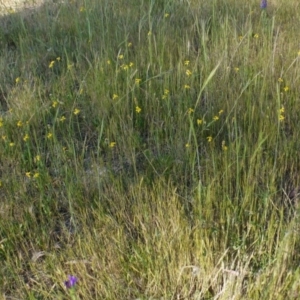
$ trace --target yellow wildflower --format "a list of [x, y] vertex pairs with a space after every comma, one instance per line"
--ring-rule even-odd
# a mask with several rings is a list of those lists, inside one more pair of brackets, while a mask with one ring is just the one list
[[285, 118], [283, 115], [279, 115], [279, 121], [283, 121]]
[[59, 102], [55, 100], [55, 101], [52, 102], [52, 106], [53, 108], [57, 107], [58, 103]]
[[150, 30], [148, 33], [148, 36], [151, 36], [152, 34], [152, 32]]
[[209, 143], [212, 142], [212, 138], [213, 140], [212, 136], [208, 136], [207, 139], [207, 140]]
[[53, 62], [52, 60], [49, 64], [49, 68], [53, 68], [53, 67], [55, 63], [54, 59]]
[[23, 139], [26, 143], [29, 139], [29, 135], [27, 134], [25, 134], [23, 138]]
[[22, 121], [19, 120], [17, 123], [18, 128], [19, 127], [22, 127], [23, 125]]
[[15, 143], [14, 142], [10, 142], [9, 145], [10, 147], [14, 147]]
[[20, 81], [20, 77], [17, 77], [15, 80], [15, 81], [17, 85]]
[[140, 78], [136, 78], [135, 81], [136, 84], [138, 84], [142, 81], [141, 80]]
[[203, 120], [201, 119], [197, 119], [197, 125], [201, 125], [203, 122]]
[[119, 54], [118, 57], [119, 61], [120, 60], [124, 59], [124, 55], [123, 54]]
[[26, 177], [30, 178], [31, 176], [31, 172], [27, 172], [25, 173]]
[[164, 16], [166, 18], [170, 17], [169, 16], [169, 13], [165, 13]]
[[214, 116], [213, 119], [215, 121], [219, 120], [219, 116]]
[[194, 109], [190, 108], [188, 110], [188, 114], [190, 114], [194, 112]]
[[190, 86], [186, 84], [187, 85], [184, 85], [185, 90], [186, 89], [190, 89]]
[[112, 99], [115, 100], [119, 97], [117, 94], [113, 94], [113, 95]]
[[114, 148], [116, 144], [116, 142], [110, 142], [109, 146], [110, 148]]
[[239, 72], [239, 68], [237, 67], [234, 68], [234, 69], [236, 73]]
[[63, 122], [67, 119], [65, 118], [67, 117], [64, 116], [60, 117], [59, 121], [62, 122]]
[[51, 139], [53, 136], [53, 135], [50, 131], [47, 135], [47, 139]]
[[254, 38], [258, 39], [259, 38], [259, 34], [255, 33], [257, 34], [254, 34]]
[[40, 155], [36, 155], [34, 159], [35, 162], [39, 162], [41, 158]]
[[138, 106], [136, 106], [135, 111], [138, 113], [140, 113], [142, 109]]
[[75, 114], [73, 115], [78, 115], [80, 112], [81, 111], [77, 108], [75, 108], [73, 113]]
[[228, 146], [227, 148], [225, 141], [223, 139], [222, 144], [222, 149], [223, 151], [227, 151], [228, 150]]
[[4, 119], [0, 118], [0, 127], [4, 126], [3, 125], [3, 120]]
[[33, 178], [38, 178], [40, 174], [37, 172], [33, 175]]
[[282, 83], [283, 81], [284, 80], [280, 77], [278, 80], [278, 82]]
[[131, 61], [129, 64], [129, 67], [133, 67], [134, 65], [133, 61], [132, 63]]
[[287, 86], [286, 86], [282, 89], [286, 92], [289, 91], [289, 87]]
[[225, 111], [222, 110], [220, 110], [218, 114], [220, 115]]
[[187, 66], [191, 63], [190, 62], [189, 60], [185, 60], [184, 63], [185, 66]]
[[107, 60], [107, 64], [110, 65], [111, 63], [111, 61], [109, 60]]
[[188, 148], [190, 147], [190, 144], [188, 143], [186, 143], [185, 147]]
[[57, 57], [56, 60], [59, 61], [62, 59], [59, 57]]
[[132, 46], [132, 43], [130, 41], [127, 46], [130, 47]]
[[191, 76], [192, 74], [193, 73], [189, 70], [186, 70], [186, 74], [187, 76]]

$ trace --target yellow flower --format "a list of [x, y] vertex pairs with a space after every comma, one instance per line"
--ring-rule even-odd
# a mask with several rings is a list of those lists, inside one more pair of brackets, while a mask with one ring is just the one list
[[55, 63], [54, 59], [53, 62], [52, 60], [49, 64], [49, 68], [53, 68], [53, 67]]
[[116, 144], [116, 142], [110, 142], [109, 146], [110, 148], [114, 148]]
[[132, 46], [132, 43], [130, 41], [127, 46], [130, 47]]
[[66, 119], [65, 115], [64, 117], [63, 115], [59, 120], [60, 122], [64, 122]]
[[17, 85], [20, 81], [20, 77], [17, 77], [15, 80], [15, 81]]
[[191, 76], [192, 74], [193, 73], [189, 70], [186, 70], [186, 74], [187, 76]]
[[212, 138], [213, 140], [212, 136], [208, 136], [207, 139], [207, 140], [209, 143], [212, 142]]
[[256, 40], [259, 36], [259, 34], [254, 34], [254, 38], [256, 38]]
[[119, 97], [117, 94], [113, 94], [113, 95], [112, 99], [115, 100]]
[[280, 77], [278, 80], [278, 82], [282, 83], [283, 81], [284, 80]]
[[81, 6], [80, 8], [80, 12], [84, 12], [86, 10], [84, 6]]
[[243, 35], [241, 35], [238, 37], [241, 42], [243, 38]]
[[201, 119], [197, 119], [197, 125], [201, 125], [203, 122], [203, 120]]
[[148, 33], [148, 36], [151, 36], [152, 34], [152, 32], [150, 30]]
[[59, 57], [57, 57], [56, 60], [59, 61], [62, 59]]
[[107, 64], [110, 65], [111, 63], [111, 61], [109, 60], [107, 60]]
[[194, 109], [190, 108], [188, 110], [188, 114], [190, 114], [194, 112]]
[[189, 60], [185, 60], [184, 63], [185, 66], [187, 66], [191, 63], [190, 62]]
[[165, 95], [168, 95], [169, 94], [169, 90], [167, 89], [165, 89], [164, 92]]
[[14, 142], [10, 142], [9, 145], [10, 147], [14, 147], [15, 143]]
[[55, 101], [52, 102], [52, 106], [53, 108], [57, 107], [58, 103], [59, 102], [55, 100]]
[[25, 173], [26, 177], [30, 178], [31, 176], [31, 172], [27, 172]]
[[287, 86], [286, 86], [282, 89], [286, 92], [289, 91], [289, 87]]
[[279, 121], [283, 121], [285, 118], [283, 115], [279, 115]]
[[169, 16], [169, 13], [165, 13], [164, 16], [166, 18], [170, 17]]
[[22, 121], [18, 121], [17, 124], [18, 127], [22, 127], [23, 125]]
[[213, 119], [215, 121], [219, 120], [219, 116], [214, 116]]
[[136, 106], [135, 111], [138, 113], [140, 113], [142, 109], [138, 106]]
[[0, 181], [0, 187], [2, 187], [2, 181]]
[[190, 89], [190, 86], [186, 84], [184, 87], [186, 89]]
[[118, 57], [119, 61], [120, 60], [124, 59], [124, 55], [123, 54], [119, 54]]
[[227, 151], [228, 150], [228, 146], [227, 148], [225, 141], [223, 139], [222, 144], [222, 149], [223, 151]]
[[138, 84], [142, 81], [141, 80], [140, 78], [136, 78], [135, 81], [136, 84]]
[[39, 162], [41, 158], [40, 155], [36, 155], [34, 159], [35, 162]]
[[133, 61], [132, 63], [131, 61], [129, 64], [129, 67], [133, 67], [134, 65]]
[[23, 139], [26, 143], [29, 139], [29, 135], [27, 134], [25, 134], [23, 138]]
[[7, 136], [6, 135], [2, 135], [2, 137], [1, 137], [3, 141], [6, 141], [7, 140]]
[[3, 125], [3, 120], [4, 119], [0, 118], [0, 127], [4, 126]]
[[47, 135], [47, 139], [51, 139], [53, 136], [53, 135], [50, 131]]
[[218, 114], [220, 115], [225, 111], [222, 110], [220, 110]]
[[234, 68], [234, 69], [236, 73], [239, 72], [239, 68], [237, 67]]
[[186, 143], [185, 147], [188, 148], [190, 147], [190, 144], [188, 143]]
[[38, 172], [34, 174], [33, 177], [34, 178], [38, 178], [40, 174]]
[[73, 115], [78, 115], [80, 112], [81, 111], [77, 108], [75, 108], [73, 113], [75, 114]]
[[279, 109], [279, 113], [283, 114], [285, 111], [284, 106], [283, 106]]

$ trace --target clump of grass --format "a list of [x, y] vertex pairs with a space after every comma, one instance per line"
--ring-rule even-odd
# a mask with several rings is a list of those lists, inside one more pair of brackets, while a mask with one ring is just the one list
[[[299, 246], [297, 230], [298, 213], [296, 192], [299, 184], [298, 133], [299, 58], [298, 31], [291, 20], [299, 18], [299, 13], [291, 6], [274, 3], [262, 11], [255, 0], [242, 6], [234, 1], [169, 1], [149, 2], [113, 0], [86, 0], [43, 5], [34, 11], [19, 12], [1, 17], [0, 48], [1, 55], [0, 132], [1, 157], [0, 162], [0, 259], [4, 262], [0, 278], [1, 292], [4, 298], [53, 299], [185, 299], [275, 299], [298, 298], [299, 274], [297, 267]], [[66, 278], [72, 279], [67, 288], [64, 284]]]

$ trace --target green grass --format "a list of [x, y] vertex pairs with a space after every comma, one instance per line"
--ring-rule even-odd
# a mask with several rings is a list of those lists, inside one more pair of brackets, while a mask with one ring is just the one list
[[[219, 0], [207, 1], [75, 0], [46, 5], [35, 10], [1, 16], [0, 43], [0, 154], [0, 262], [0, 293], [3, 299], [264, 299], [298, 299], [300, 291], [299, 257], [300, 243], [296, 200], [287, 196], [299, 184], [300, 108], [299, 96], [300, 90], [299, 6], [295, 0], [288, 4], [272, 3], [266, 11], [260, 11], [259, 1], [248, 1], [243, 5], [238, 1]], [[74, 291], [65, 290], [64, 281], [70, 273], [79, 279]]]

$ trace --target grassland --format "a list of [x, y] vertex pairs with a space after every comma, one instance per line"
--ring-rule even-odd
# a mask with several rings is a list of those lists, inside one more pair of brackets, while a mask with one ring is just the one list
[[[300, 184], [299, 168], [300, 126], [300, 44], [300, 11], [298, 1], [274, 2], [263, 12], [258, 1], [215, 0], [211, 1], [147, 0], [75, 0], [42, 5], [38, 9], [12, 13], [1, 17], [0, 44], [0, 186], [0, 291], [2, 299], [222, 299], [300, 299], [299, 253], [300, 249], [299, 221], [296, 192]], [[66, 289], [64, 282], [70, 273], [79, 279], [74, 289]]]

